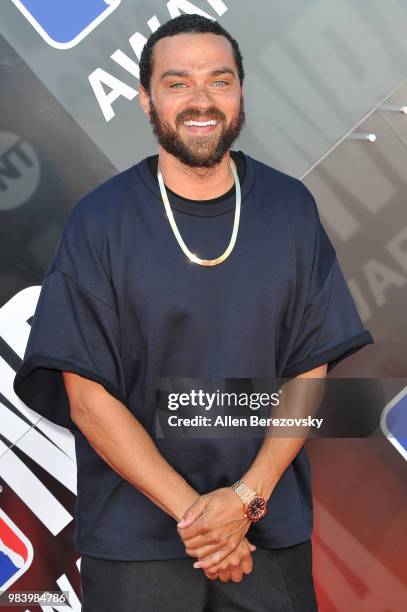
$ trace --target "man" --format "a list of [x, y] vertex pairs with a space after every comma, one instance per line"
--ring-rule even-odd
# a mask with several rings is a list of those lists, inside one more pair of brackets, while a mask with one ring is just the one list
[[30, 407], [58, 424], [71, 428], [75, 436], [78, 474], [78, 495], [75, 516], [75, 549], [81, 553], [81, 583], [84, 611], [121, 610], [255, 611], [316, 610], [311, 551], [312, 509], [309, 463], [303, 447], [304, 437], [204, 436], [197, 438], [159, 436], [156, 412], [162, 377], [180, 385], [187, 379], [322, 378], [335, 363], [374, 340], [362, 325], [310, 192], [301, 182], [231, 148], [244, 123], [242, 55], [236, 42], [219, 24], [195, 15], [183, 15], [164, 24], [147, 40], [140, 62], [140, 105], [150, 121], [159, 144], [159, 154], [147, 158], [99, 186], [74, 206], [44, 280], [24, 359], [14, 382], [15, 391]]

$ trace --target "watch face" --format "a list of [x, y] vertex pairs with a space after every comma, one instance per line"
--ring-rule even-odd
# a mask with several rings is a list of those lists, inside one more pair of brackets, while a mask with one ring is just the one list
[[266, 501], [261, 497], [255, 497], [247, 506], [247, 513], [250, 519], [254, 521], [258, 520], [264, 516], [266, 512]]

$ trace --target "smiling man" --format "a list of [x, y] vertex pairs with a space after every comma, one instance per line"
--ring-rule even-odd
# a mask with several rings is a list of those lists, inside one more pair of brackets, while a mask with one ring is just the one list
[[303, 447], [305, 436], [247, 436], [182, 438], [161, 436], [156, 417], [158, 378], [210, 380], [255, 378], [321, 379], [340, 360], [374, 340], [362, 324], [312, 196], [303, 183], [242, 152], [231, 149], [245, 121], [243, 94], [244, 69], [238, 43], [217, 23], [195, 15], [184, 15], [162, 25], [147, 41], [140, 61], [140, 102], [157, 138], [160, 150], [104, 183], [75, 204], [43, 282], [24, 359], [14, 381], [14, 390], [32, 409], [74, 432], [78, 472], [78, 494], [75, 515], [75, 550], [81, 553], [81, 583], [84, 612], [124, 611], [312, 611], [317, 609], [312, 572], [312, 503], [309, 462]]

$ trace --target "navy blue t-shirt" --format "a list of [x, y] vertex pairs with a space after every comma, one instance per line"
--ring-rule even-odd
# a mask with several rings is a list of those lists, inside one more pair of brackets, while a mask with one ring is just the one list
[[[155, 437], [156, 378], [168, 377], [213, 379], [232, 378], [290, 378], [327, 362], [329, 368], [374, 339], [363, 326], [339, 266], [334, 249], [320, 221], [314, 198], [301, 180], [286, 175], [242, 152], [232, 152], [243, 180], [241, 218], [236, 244], [230, 256], [222, 264], [207, 268], [189, 261], [178, 245], [166, 216], [151, 158], [147, 158], [110, 179], [77, 202], [71, 212], [43, 281], [24, 358], [14, 380], [14, 391], [32, 409], [57, 424], [70, 428], [75, 436], [78, 492], [75, 511], [75, 551], [99, 557], [127, 560], [143, 560], [188, 557], [176, 530], [176, 521], [125, 480], [98, 455], [70, 417], [69, 405], [61, 371], [75, 372], [103, 385], [113, 396], [122, 401], [147, 430], [168, 462], [201, 494], [233, 483], [249, 468], [262, 442], [255, 437], [181, 439]], [[313, 522], [310, 465], [303, 447], [279, 480], [270, 500], [269, 514], [249, 529], [249, 541], [266, 548], [283, 547], [306, 541], [311, 537]], [[189, 249], [201, 258], [212, 259], [223, 253], [229, 242], [234, 221], [235, 195], [233, 187], [225, 197], [201, 202], [187, 200], [168, 192], [178, 228]]]

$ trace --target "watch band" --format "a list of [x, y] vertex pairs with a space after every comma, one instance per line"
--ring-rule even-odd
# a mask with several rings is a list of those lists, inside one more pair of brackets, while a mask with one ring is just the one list
[[242, 480], [239, 480], [232, 484], [231, 487], [239, 497], [244, 504], [249, 503], [255, 496], [256, 498], [258, 494], [252, 489]]

